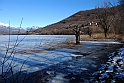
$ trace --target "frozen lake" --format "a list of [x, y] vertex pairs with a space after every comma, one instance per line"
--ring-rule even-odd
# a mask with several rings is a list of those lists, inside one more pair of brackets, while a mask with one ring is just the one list
[[24, 65], [22, 70], [28, 70], [28, 72], [34, 72], [42, 69], [54, 64], [61, 62], [70, 58], [70, 53], [56, 51], [56, 52], [53, 50], [49, 51], [49, 49], [55, 46], [55, 45], [69, 41], [74, 41], [74, 36], [60, 35], [62, 36], [54, 35], [55, 36], [49, 35], [27, 35], [29, 36], [22, 35], [16, 36], [18, 35], [11, 35], [10, 37], [6, 35], [4, 36], [0, 36], [0, 53], [1, 61], [3, 61], [2, 57], [4, 57], [8, 58], [7, 62], [4, 64], [6, 65], [13, 60], [14, 65], [16, 65], [17, 66], [13, 69], [15, 70], [17, 70], [23, 65], [21, 64], [25, 61]]
[[[55, 83], [66, 83], [64, 81], [67, 79], [60, 79], [64, 76], [67, 76], [68, 78], [68, 74], [72, 73], [75, 75], [79, 74], [83, 74], [82, 76], [83, 78], [90, 77], [91, 73], [92, 73], [97, 70], [101, 63], [104, 63], [108, 54], [114, 51], [122, 46], [121, 43], [117, 42], [113, 41], [115, 40], [96, 41], [81, 41], [81, 44], [79, 45], [70, 44], [75, 42], [75, 36], [73, 35], [28, 35], [27, 36], [23, 35], [18, 35], [20, 36], [15, 35], [11, 35], [9, 36], [5, 35], [1, 35], [0, 38], [0, 55], [1, 67], [0, 72], [9, 72], [8, 69], [10, 66], [12, 67], [14, 72], [16, 73], [17, 72], [21, 69], [21, 71], [24, 71], [29, 73], [39, 71], [50, 67], [53, 69], [48, 69], [47, 74], [50, 72], [56, 71], [56, 72], [57, 74], [51, 81], [50, 83], [54, 83], [58, 80], [60, 81], [58, 82]], [[56, 68], [57, 66], [58, 70], [57, 72], [56, 69]], [[56, 67], [52, 67], [52, 66], [56, 65]], [[60, 78], [56, 77], [59, 76]], [[3, 68], [4, 70], [1, 69]], [[3, 63], [4, 61], [4, 65]], [[59, 68], [58, 66], [59, 64]], [[65, 72], [66, 70], [66, 74]], [[85, 73], [85, 77], [84, 75]]]

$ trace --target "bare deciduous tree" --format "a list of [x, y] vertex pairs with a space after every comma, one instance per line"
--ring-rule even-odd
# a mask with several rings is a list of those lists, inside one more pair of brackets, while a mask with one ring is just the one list
[[10, 47], [10, 21], [9, 24], [9, 28], [8, 26], [9, 32], [9, 38], [8, 41], [9, 39], [7, 46], [6, 47], [6, 51], [3, 55], [2, 53], [2, 56], [0, 60], [0, 69], [1, 67], [0, 72], [0, 83], [24, 83], [26, 77], [25, 75], [27, 75], [27, 74], [24, 75], [24, 77], [20, 79], [20, 78], [23, 73], [23, 71], [22, 70], [26, 61], [29, 57], [25, 60], [23, 62], [21, 66], [17, 72], [13, 70], [15, 69], [17, 65], [14, 60], [15, 56], [16, 49], [19, 45], [25, 38], [27, 35], [25, 35], [20, 41], [19, 38], [20, 29], [22, 24], [23, 18], [22, 18], [20, 26], [16, 40], [15, 44], [11, 47], [11, 50]]
[[76, 39], [76, 43], [77, 45], [80, 44], [80, 39], [81, 27], [84, 27], [83, 23], [81, 26], [77, 25], [71, 26], [71, 25], [70, 23], [69, 27], [72, 27], [75, 34]]
[[124, 5], [124, 0], [119, 0], [119, 4], [122, 5]]
[[119, 27], [121, 28], [122, 34], [124, 34], [124, 22], [123, 24], [124, 20], [124, 0], [119, 0], [119, 5], [118, 9], [120, 21], [120, 23]]
[[[115, 11], [111, 8], [111, 4], [108, 0], [108, 2], [104, 2], [103, 7], [102, 8], [98, 8], [99, 12], [98, 16], [97, 16], [100, 22], [99, 23], [99, 24], [104, 31], [104, 34], [106, 38], [111, 26], [114, 19], [114, 17]], [[111, 11], [110, 12], [110, 10], [111, 10]], [[113, 11], [112, 12], [112, 10], [113, 10]]]
[[87, 33], [91, 39], [92, 33], [92, 28], [88, 27], [87, 28]]

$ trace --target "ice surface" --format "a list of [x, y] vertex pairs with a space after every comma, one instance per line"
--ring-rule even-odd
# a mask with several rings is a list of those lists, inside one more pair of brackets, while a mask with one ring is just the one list
[[80, 41], [83, 43], [91, 43], [94, 44], [92, 43], [96, 44], [94, 43], [101, 44], [120, 44], [122, 43], [118, 42], [112, 40], [110, 41]]
[[[96, 49], [93, 51], [98, 52], [100, 52], [100, 50], [103, 50], [108, 48], [104, 45], [115, 44], [122, 44], [118, 42], [113, 42], [113, 40], [103, 41], [81, 41], [81, 45], [74, 48], [76, 48], [77, 49], [69, 48], [53, 48], [58, 44], [59, 44], [67, 42], [71, 40], [73, 43], [74, 41], [74, 35], [70, 36], [60, 35], [62, 36], [43, 35], [45, 36], [37, 35], [30, 35], [26, 37], [22, 42], [21, 40], [25, 37], [21, 35], [19, 35], [17, 43], [16, 43], [17, 37], [16, 35], [12, 35], [14, 36], [10, 36], [10, 42], [8, 43], [9, 36], [0, 36], [0, 60], [3, 61], [3, 57], [6, 55], [7, 59], [10, 55], [12, 57], [8, 59], [5, 65], [6, 68], [11, 61], [12, 61], [14, 68], [14, 72], [18, 71], [21, 67], [23, 63], [23, 66], [22, 71], [28, 71], [29, 73], [32, 72], [38, 71], [54, 65], [59, 64], [61, 65], [61, 67], [59, 71], [64, 69], [68, 72], [73, 72], [74, 75], [82, 73], [82, 71], [88, 71], [90, 70], [86, 67], [91, 67], [95, 68], [97, 67], [95, 62], [95, 58], [96, 60], [98, 59], [98, 55], [96, 55], [92, 56], [90, 54], [92, 53], [92, 49]], [[101, 75], [100, 79], [102, 80], [104, 78], [108, 78], [110, 77], [109, 74], [110, 73], [114, 72], [116, 73], [115, 77], [118, 76], [123, 77], [124, 75], [124, 74], [122, 71], [122, 70], [124, 67], [124, 48], [121, 48], [116, 55], [113, 53], [108, 56], [109, 58], [108, 62], [105, 64], [103, 64], [97, 73], [94, 73], [95, 75], [99, 73], [101, 74]], [[62, 73], [57, 73], [56, 76], [51, 79], [49, 79], [50, 81], [50, 83], [68, 83], [66, 82], [70, 81], [62, 77], [66, 75]], [[53, 71], [47, 71], [47, 74], [49, 74], [53, 73]], [[9, 49], [7, 53], [7, 55], [6, 53], [8, 46], [9, 44]], [[104, 48], [100, 48], [103, 44]], [[86, 55], [90, 55], [90, 56], [86, 56]], [[116, 65], [116, 69], [114, 68]], [[118, 71], [119, 72], [115, 72], [116, 71], [114, 70]], [[13, 54], [10, 53], [13, 52]], [[17, 45], [16, 47], [15, 44]], [[68, 61], [67, 63], [65, 62]], [[1, 68], [0, 70], [1, 72]]]
[[70, 81], [67, 79], [63, 78], [65, 75], [61, 73], [59, 74], [58, 74], [54, 77], [51, 79], [52, 80], [47, 83], [68, 83]]
[[[9, 36], [0, 36], [0, 54], [1, 60], [2, 62], [4, 57], [8, 57], [10, 59], [4, 64], [6, 65], [11, 62], [12, 59], [13, 65], [17, 65], [16, 66], [13, 70], [19, 70], [23, 62], [25, 62], [22, 70], [26, 70], [26, 69], [30, 72], [34, 72], [45, 68], [51, 65], [53, 65], [67, 60], [72, 59], [71, 52], [74, 52], [75, 50], [64, 49], [58, 50], [52, 51], [54, 50], [49, 51], [48, 52], [46, 48], [50, 48], [55, 45], [59, 43], [65, 42], [71, 40], [75, 36], [67, 36], [63, 35], [59, 36], [45, 35], [44, 36], [38, 35], [31, 35], [24, 37], [26, 36], [21, 35], [17, 36], [18, 35], [11, 35], [9, 41]], [[8, 50], [7, 54], [6, 55], [7, 48]], [[37, 52], [35, 52], [31, 51], [33, 50]]]

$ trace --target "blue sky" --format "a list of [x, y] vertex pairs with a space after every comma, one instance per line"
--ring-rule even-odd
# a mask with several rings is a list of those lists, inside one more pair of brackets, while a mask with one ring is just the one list
[[[95, 6], [99, 3], [101, 3], [105, 0], [0, 0], [0, 23], [9, 24], [9, 20], [10, 21], [10, 25], [14, 27], [19, 27], [21, 22], [22, 17], [23, 19], [22, 27], [38, 26], [43, 27], [50, 24], [55, 23], [70, 16], [75, 13], [82, 10], [87, 10], [95, 8]], [[110, 0], [113, 2], [117, 2], [117, 0]]]

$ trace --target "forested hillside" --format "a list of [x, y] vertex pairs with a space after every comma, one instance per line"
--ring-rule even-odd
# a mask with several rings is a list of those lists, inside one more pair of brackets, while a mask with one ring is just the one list
[[[108, 6], [110, 5], [101, 8], [97, 7], [99, 8], [88, 10], [83, 10], [76, 13], [64, 19], [59, 22], [49, 25], [48, 25], [44, 27], [28, 33], [31, 34], [52, 34], [57, 35], [55, 34], [60, 35], [75, 34], [73, 30], [74, 27], [71, 27], [75, 25], [81, 26], [79, 25], [84, 25], [84, 27], [81, 27], [82, 34], [83, 33], [87, 33], [86, 27], [91, 27], [92, 31], [92, 33], [106, 33], [105, 35], [109, 34], [107, 33], [119, 34], [123, 35], [124, 28], [123, 27], [123, 4], [119, 4], [121, 5], [113, 6]], [[91, 26], [93, 25], [89, 23], [94, 23], [98, 24], [95, 26]]]

